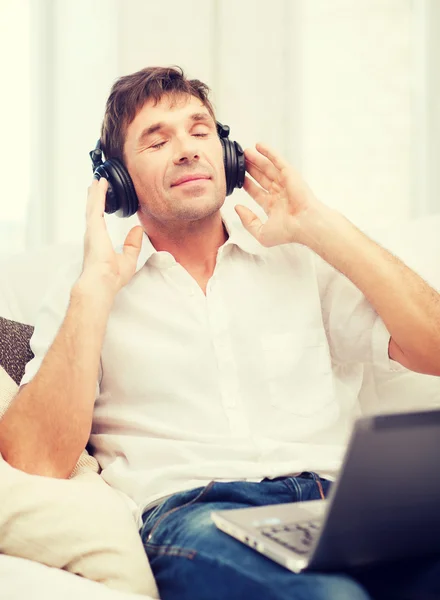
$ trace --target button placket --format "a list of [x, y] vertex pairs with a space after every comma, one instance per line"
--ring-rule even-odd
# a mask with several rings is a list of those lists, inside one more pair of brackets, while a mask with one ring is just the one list
[[238, 374], [232, 350], [232, 345], [228, 329], [227, 315], [223, 307], [228, 305], [223, 301], [220, 291], [217, 286], [216, 293], [214, 293], [212, 284], [208, 289], [208, 293], [206, 298], [208, 311], [208, 319], [212, 340], [219, 368], [222, 403], [230, 425], [231, 431], [235, 436], [244, 435], [244, 430], [248, 429], [244, 415], [241, 406], [239, 389]]

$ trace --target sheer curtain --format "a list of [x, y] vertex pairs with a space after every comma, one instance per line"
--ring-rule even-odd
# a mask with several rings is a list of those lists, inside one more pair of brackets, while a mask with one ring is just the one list
[[[245, 147], [263, 139], [296, 165], [321, 199], [344, 213], [362, 227], [439, 212], [440, 174], [437, 164], [440, 148], [440, 66], [440, 3], [435, 0], [282, 0], [190, 0], [184, 3], [173, 0], [75, 0], [0, 0], [2, 20], [0, 42], [10, 84], [0, 100], [6, 120], [6, 143], [2, 144], [3, 191], [0, 218], [0, 252], [7, 246], [35, 248], [50, 242], [81, 242], [84, 229], [84, 210], [91, 169], [88, 153], [98, 138], [106, 97], [115, 78], [148, 65], [181, 65], [189, 76], [202, 79], [211, 86], [218, 118], [231, 126], [231, 136]], [[117, 242], [136, 221], [136, 216], [127, 222], [107, 217], [110, 233]], [[237, 190], [227, 203], [249, 202], [245, 193]]]
[[2, 182], [0, 196], [0, 252], [18, 252], [24, 248], [26, 235], [26, 217], [31, 186], [30, 175], [30, 60], [30, 0], [0, 0], [0, 46], [2, 89], [0, 96], [0, 112], [2, 116], [2, 127], [0, 149], [0, 169]]

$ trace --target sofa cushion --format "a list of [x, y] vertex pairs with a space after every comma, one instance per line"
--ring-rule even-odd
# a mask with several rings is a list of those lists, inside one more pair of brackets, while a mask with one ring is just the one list
[[118, 591], [111, 589], [100, 584], [75, 575], [63, 570], [52, 568], [30, 560], [6, 555], [0, 555], [0, 568], [1, 596], [2, 600], [144, 600], [148, 600], [149, 596]]
[[73, 243], [63, 243], [37, 248], [16, 254], [0, 255], [0, 315], [10, 319], [34, 325], [37, 314], [47, 292], [67, 265], [76, 262], [82, 265], [82, 250], [83, 244]]
[[84, 473], [69, 480], [28, 474], [14, 468], [0, 457], [0, 553], [35, 561], [50, 567], [59, 568], [93, 581], [100, 582], [114, 589], [158, 597], [155, 581], [130, 508], [115, 490], [108, 486], [98, 474], [93, 472]]

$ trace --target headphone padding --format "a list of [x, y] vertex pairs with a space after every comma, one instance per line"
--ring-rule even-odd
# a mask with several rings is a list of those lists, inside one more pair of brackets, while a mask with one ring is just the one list
[[115, 158], [105, 161], [104, 166], [109, 176], [109, 183], [111, 184], [115, 201], [114, 212], [120, 212], [120, 216], [124, 217], [128, 217], [136, 213], [138, 209], [138, 201], [132, 180], [126, 169], [120, 160]]
[[234, 188], [234, 176], [233, 159], [231, 149], [231, 144], [228, 138], [222, 138], [221, 141], [223, 146], [224, 156], [224, 163], [226, 178], [226, 196], [229, 196], [232, 192]]

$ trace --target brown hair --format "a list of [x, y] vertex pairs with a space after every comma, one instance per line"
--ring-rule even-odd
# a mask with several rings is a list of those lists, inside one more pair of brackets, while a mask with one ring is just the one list
[[213, 107], [208, 98], [210, 88], [205, 84], [197, 79], [189, 80], [185, 77], [183, 70], [179, 67], [149, 67], [129, 75], [121, 77], [114, 83], [107, 101], [101, 132], [101, 144], [106, 158], [117, 158], [123, 161], [123, 150], [127, 128], [134, 119], [139, 109], [149, 100], [153, 100], [155, 106], [164, 95], [169, 95], [173, 101], [182, 94], [199, 98], [211, 115], [215, 119]]

